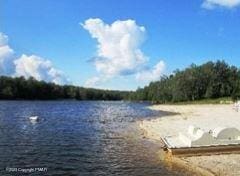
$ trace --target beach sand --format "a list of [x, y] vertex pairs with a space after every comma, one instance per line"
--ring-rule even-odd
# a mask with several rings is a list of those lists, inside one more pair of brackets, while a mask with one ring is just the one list
[[[178, 135], [179, 132], [183, 133], [187, 133], [189, 125], [193, 125], [201, 128], [206, 131], [208, 131], [217, 127], [235, 127], [240, 129], [240, 112], [236, 112], [233, 108], [232, 103], [227, 105], [156, 105], [149, 107], [154, 110], [158, 110], [163, 111], [163, 116], [155, 119], [138, 121], [138, 124], [143, 133], [143, 136], [155, 142], [160, 142], [160, 138], [166, 136], [171, 136]], [[182, 161], [181, 165], [184, 165], [192, 169], [194, 168], [197, 170], [205, 170], [209, 175], [213, 175], [226, 176], [226, 175], [233, 176], [240, 175], [240, 154], [228, 154], [223, 155], [199, 156], [187, 157], [183, 157], [174, 159], [171, 161], [177, 161], [178, 165]], [[207, 175], [207, 174], [199, 174], [202, 175]]]

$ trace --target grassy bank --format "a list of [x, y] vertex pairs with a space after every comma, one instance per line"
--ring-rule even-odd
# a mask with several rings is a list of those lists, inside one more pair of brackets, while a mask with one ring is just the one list
[[205, 99], [193, 101], [175, 102], [177, 103], [168, 103], [166, 104], [179, 105], [194, 104], [229, 104], [233, 103], [233, 101], [231, 97], [221, 97], [223, 98], [209, 99]]

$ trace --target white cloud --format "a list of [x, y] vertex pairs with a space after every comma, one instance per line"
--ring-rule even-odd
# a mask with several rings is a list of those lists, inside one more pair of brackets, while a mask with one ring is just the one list
[[159, 61], [152, 69], [144, 70], [136, 74], [136, 79], [140, 81], [148, 82], [160, 80], [160, 78], [162, 75], [165, 69], [165, 63], [163, 61]]
[[209, 9], [213, 9], [218, 6], [229, 8], [233, 8], [239, 5], [240, 5], [240, 0], [204, 0], [203, 4], [202, 5], [203, 8]]
[[25, 76], [23, 77], [28, 78], [31, 76], [38, 80], [43, 80], [49, 82], [53, 82], [59, 84], [64, 84], [69, 82], [67, 78], [64, 76], [62, 72], [53, 67], [52, 63], [50, 61], [34, 55], [28, 56], [24, 54], [19, 58], [17, 60], [14, 54], [14, 50], [9, 47], [8, 42], [8, 37], [0, 32], [0, 75], [15, 76]]
[[44, 59], [38, 56], [33, 55], [29, 56], [23, 54], [20, 58], [14, 61], [14, 63], [16, 67], [14, 76], [23, 76], [26, 78], [33, 77], [38, 80], [44, 80], [48, 82], [53, 82], [57, 84], [63, 84], [67, 81], [62, 72], [54, 68], [49, 60]]
[[[133, 75], [143, 70], [143, 69], [147, 63], [148, 59], [141, 50], [140, 48], [145, 38], [146, 31], [144, 27], [137, 25], [134, 20], [128, 20], [122, 21], [118, 20], [109, 25], [105, 23], [100, 19], [88, 19], [82, 24], [83, 28], [87, 30], [91, 35], [91, 37], [97, 39], [98, 44], [97, 47], [97, 55], [94, 60], [94, 65], [100, 76], [94, 77], [86, 81], [85, 86], [95, 86], [104, 82], [117, 76]], [[158, 73], [153, 72], [154, 76]]]
[[87, 80], [84, 85], [86, 87], [93, 87], [97, 86], [100, 82], [102, 82], [100, 77], [94, 76], [96, 77], [93, 77]]
[[119, 75], [125, 75], [132, 74], [148, 60], [147, 58], [140, 49], [140, 47], [144, 39], [145, 33], [145, 28], [142, 26], [138, 26], [134, 20], [118, 21], [113, 22], [111, 25], [106, 24], [100, 19], [87, 19], [82, 26], [91, 34], [92, 38], [96, 38], [98, 43], [97, 50], [97, 55], [94, 61], [95, 66], [97, 71], [102, 74], [104, 78], [110, 78]]
[[4, 35], [6, 34], [0, 33], [0, 46], [3, 46], [8, 45], [8, 36]]
[[14, 68], [13, 64], [12, 60], [13, 62], [13, 56], [14, 52], [8, 45], [8, 37], [2, 33], [0, 33], [0, 75], [8, 75], [12, 72]]
[[105, 88], [100, 85], [103, 83], [104, 83], [113, 78], [112, 76], [109, 76], [101, 74], [102, 75], [96, 76], [94, 76], [88, 79], [84, 84], [85, 87], [92, 87], [102, 89], [103, 89]]

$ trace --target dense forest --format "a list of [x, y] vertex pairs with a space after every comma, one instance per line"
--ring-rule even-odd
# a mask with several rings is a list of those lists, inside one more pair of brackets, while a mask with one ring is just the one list
[[23, 99], [30, 100], [50, 100], [65, 99], [88, 100], [121, 100], [128, 96], [129, 92], [122, 91], [104, 90], [95, 89], [89, 88], [84, 88], [75, 86], [67, 85], [61, 86], [53, 83], [49, 83], [42, 81], [38, 81], [33, 78], [26, 79], [23, 77], [11, 78], [13, 77], [0, 76], [0, 99], [15, 99], [19, 100]]
[[223, 97], [232, 97], [233, 101], [240, 98], [240, 71], [237, 67], [229, 65], [223, 61], [218, 61], [216, 62], [208, 62], [202, 65], [198, 66], [194, 64], [187, 68], [181, 71], [177, 69], [172, 75], [166, 76], [161, 77], [159, 81], [153, 82], [147, 86], [143, 88], [139, 88], [136, 92], [132, 93], [130, 97], [133, 100], [144, 100], [151, 101], [155, 103], [169, 103], [185, 101], [191, 101], [205, 99], [211, 99]]
[[152, 82], [147, 86], [143, 88], [140, 88], [133, 92], [122, 91], [104, 90], [67, 85], [57, 85], [53, 83], [49, 83], [42, 81], [38, 81], [33, 78], [26, 79], [23, 77], [19, 77], [15, 78], [3, 76], [0, 77], [0, 99], [13, 99], [44, 100], [69, 99], [84, 100], [121, 100], [144, 101], [150, 101], [154, 103], [171, 103], [185, 101], [189, 101], [205, 99], [211, 99], [223, 97], [232, 97], [233, 100], [240, 99], [240, 69], [234, 66], [229, 65], [223, 61], [218, 61], [216, 62], [208, 62], [200, 66], [193, 64], [189, 67], [183, 70], [177, 70], [172, 74], [168, 76], [162, 76], [157, 82]]

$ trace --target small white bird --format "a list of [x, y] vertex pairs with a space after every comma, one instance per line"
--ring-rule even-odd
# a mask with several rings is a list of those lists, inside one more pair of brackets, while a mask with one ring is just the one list
[[38, 116], [30, 116], [29, 119], [31, 122], [37, 122], [39, 120]]

